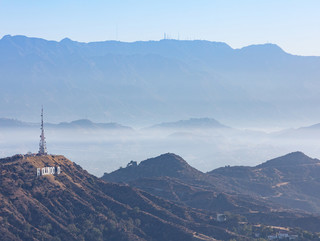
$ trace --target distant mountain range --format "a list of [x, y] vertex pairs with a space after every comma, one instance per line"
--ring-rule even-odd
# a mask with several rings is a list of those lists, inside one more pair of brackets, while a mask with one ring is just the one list
[[202, 129], [221, 128], [230, 128], [211, 118], [193, 118], [186, 120], [182, 120], [175, 122], [168, 122], [155, 125], [149, 128], [156, 129], [184, 129], [189, 130], [198, 129]]
[[[172, 122], [157, 124], [147, 129], [166, 129], [179, 130], [183, 129], [190, 130], [198, 129], [223, 128], [230, 128], [211, 118], [192, 118], [187, 120], [181, 120], [176, 122]], [[51, 128], [94, 128], [127, 129], [131, 129], [130, 127], [121, 125], [117, 123], [95, 123], [87, 119], [80, 119], [75, 121], [67, 122], [61, 122], [57, 124], [49, 123], [45, 123], [45, 126]], [[13, 127], [11, 128], [20, 127], [39, 127], [39, 124], [35, 123], [26, 122], [15, 119], [5, 118], [0, 118], [0, 128], [4, 128]]]
[[[192, 118], [185, 120], [181, 120], [173, 122], [165, 122], [148, 127], [141, 130], [164, 130], [173, 131], [172, 136], [183, 135], [191, 135], [192, 131], [203, 130], [207, 130], [211, 129], [213, 130], [230, 131], [240, 131], [236, 129], [228, 126], [227, 126], [212, 118]], [[106, 123], [95, 123], [90, 120], [86, 119], [81, 119], [68, 122], [61, 122], [56, 124], [52, 123], [45, 123], [45, 128], [51, 128], [84, 129], [115, 129], [132, 130], [133, 128], [128, 126], [122, 125], [114, 122]], [[320, 124], [314, 124], [314, 125], [302, 127], [294, 129], [287, 129], [280, 131], [276, 131], [270, 134], [270, 136], [275, 137], [290, 138], [313, 138], [319, 136], [320, 132]], [[40, 124], [38, 123], [27, 122], [16, 119], [8, 118], [0, 118], [0, 128], [39, 128]], [[257, 132], [255, 133], [266, 134], [262, 132]], [[191, 132], [184, 132], [182, 131], [191, 131]], [[251, 132], [247, 130], [246, 132]]]
[[288, 140], [293, 139], [293, 140], [306, 139], [315, 140], [315, 141], [319, 138], [320, 134], [320, 123], [319, 123], [308, 126], [305, 126], [297, 128], [285, 129], [284, 130], [272, 133], [272, 135], [273, 137], [281, 140], [288, 139]]
[[30, 123], [21, 121], [16, 119], [4, 118], [0, 118], [0, 128], [10, 128], [27, 127], [35, 127], [35, 126], [39, 127], [40, 125], [41, 124]]
[[240, 49], [233, 49], [225, 43], [202, 41], [190, 41], [168, 40], [129, 43], [113, 41], [82, 43], [66, 39], [58, 42], [41, 39], [6, 35], [0, 41], [0, 116], [6, 116], [34, 121], [42, 104], [46, 107], [50, 121], [59, 121], [67, 114], [71, 119], [79, 119], [86, 115], [95, 120], [111, 119], [121, 123], [144, 126], [165, 121], [186, 119], [201, 116], [213, 116], [232, 125], [246, 123], [257, 124], [289, 122], [316, 121], [320, 119], [320, 113], [316, 111], [320, 96], [318, 81], [320, 74], [320, 58], [296, 56], [286, 53], [274, 44], [253, 45]]
[[[114, 129], [118, 130], [122, 129], [126, 129], [128, 130], [132, 128], [125, 126], [124, 126], [117, 123], [95, 123], [89, 120], [85, 119], [79, 119], [81, 120], [77, 120], [70, 122], [62, 122], [58, 124], [46, 123], [45, 122], [45, 127], [48, 128], [58, 128], [75, 129]], [[34, 127], [40, 128], [40, 124], [34, 123], [25, 122], [14, 119], [4, 118], [0, 118], [0, 128], [17, 128], [21, 127], [28, 128], [36, 128]]]
[[101, 129], [126, 129], [128, 130], [132, 128], [125, 126], [124, 126], [117, 123], [95, 123], [89, 120], [85, 119], [79, 119], [81, 120], [77, 120], [70, 122], [62, 122], [58, 124], [47, 124], [46, 126], [50, 128], [78, 128]]

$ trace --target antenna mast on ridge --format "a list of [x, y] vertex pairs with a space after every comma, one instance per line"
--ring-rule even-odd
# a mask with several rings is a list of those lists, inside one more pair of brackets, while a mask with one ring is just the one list
[[43, 108], [42, 106], [41, 115], [41, 133], [40, 137], [39, 150], [38, 155], [47, 155], [47, 151], [45, 137], [44, 132], [43, 115]]

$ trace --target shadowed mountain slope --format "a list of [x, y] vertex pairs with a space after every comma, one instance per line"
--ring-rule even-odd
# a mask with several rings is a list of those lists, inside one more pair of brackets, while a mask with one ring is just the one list
[[255, 167], [250, 167], [240, 166], [219, 168], [208, 173], [211, 176], [222, 180], [222, 182], [229, 183], [233, 190], [237, 192], [247, 193], [253, 195], [257, 195], [263, 198], [287, 207], [304, 210], [310, 212], [320, 213], [320, 196], [319, 192], [320, 188], [320, 160], [311, 158], [300, 152], [295, 152], [268, 161]]
[[[125, 182], [130, 185], [164, 198], [196, 208], [218, 212], [225, 212], [227, 211], [245, 216], [250, 222], [259, 222], [268, 225], [290, 226], [294, 227], [298, 226], [307, 230], [318, 231], [317, 225], [320, 224], [320, 219], [304, 212], [312, 212], [317, 209], [317, 205], [314, 201], [320, 199], [314, 197], [316, 194], [309, 196], [299, 194], [301, 198], [299, 206], [294, 196], [299, 193], [299, 186], [294, 186], [289, 189], [285, 200], [277, 199], [283, 194], [279, 195], [279, 191], [287, 185], [284, 181], [285, 176], [281, 176], [278, 170], [272, 167], [266, 169], [255, 167], [230, 167], [220, 168], [208, 173], [202, 173], [189, 166], [181, 157], [169, 153], [143, 161], [139, 165], [131, 162], [126, 168], [122, 168], [109, 174], [106, 174], [101, 178], [113, 182]], [[308, 166], [309, 161], [314, 162], [313, 159], [307, 157], [301, 153], [294, 153], [274, 161], [269, 161], [264, 165], [273, 166], [288, 161], [297, 165], [299, 170], [300, 164]], [[282, 172], [288, 176], [291, 172]], [[317, 180], [313, 187], [317, 189]], [[305, 171], [301, 176], [308, 174]]]
[[299, 167], [309, 165], [315, 166], [320, 165], [320, 160], [308, 157], [304, 153], [300, 152], [293, 152], [281, 157], [276, 158], [268, 161], [257, 166], [255, 167], [258, 168], [265, 168], [270, 167], [268, 168], [293, 167]]
[[[18, 155], [8, 158], [0, 159], [0, 168], [1, 172], [0, 179], [0, 240], [7, 240], [127, 240], [202, 240], [227, 239], [239, 236], [212, 224], [210, 214], [194, 209], [183, 207], [156, 197], [142, 191], [123, 185], [107, 183], [89, 174], [79, 166], [62, 156], [29, 156]], [[61, 174], [37, 176], [37, 167], [60, 167]]]
[[142, 178], [155, 177], [162, 177], [166, 176], [180, 179], [185, 180], [196, 180], [202, 177], [204, 174], [196, 169], [192, 167], [183, 159], [179, 156], [172, 153], [168, 153], [160, 156], [142, 161], [139, 165], [135, 162], [129, 163], [126, 168], [121, 168], [116, 171], [109, 174], [105, 173], [102, 179], [110, 181], [121, 182], [127, 182], [133, 180]]

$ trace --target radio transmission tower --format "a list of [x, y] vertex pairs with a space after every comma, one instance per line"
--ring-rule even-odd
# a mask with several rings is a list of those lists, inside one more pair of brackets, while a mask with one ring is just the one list
[[41, 133], [40, 137], [39, 150], [38, 155], [47, 155], [47, 151], [45, 138], [44, 131], [43, 114], [43, 108], [42, 106], [41, 115]]

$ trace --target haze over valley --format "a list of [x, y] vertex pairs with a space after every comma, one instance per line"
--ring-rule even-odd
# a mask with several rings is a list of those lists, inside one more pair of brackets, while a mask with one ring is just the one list
[[[81, 120], [56, 124], [45, 123], [45, 132], [49, 153], [61, 153], [73, 160], [94, 175], [101, 176], [105, 172], [112, 172], [121, 166], [125, 167], [130, 160], [139, 161], [168, 152], [179, 154], [185, 158], [191, 165], [204, 172], [228, 165], [241, 165], [254, 166], [264, 161], [296, 150], [301, 151], [311, 156], [320, 157], [320, 149], [318, 145], [320, 130], [317, 125], [309, 127], [270, 132], [242, 129], [226, 126], [214, 119], [204, 118], [193, 119], [158, 124], [139, 129], [114, 123], [97, 123], [87, 120]], [[39, 123], [30, 123], [9, 119], [0, 119], [0, 143], [2, 147], [0, 153], [1, 158], [19, 153], [36, 152], [39, 141]]]
[[19, 1], [1, 0], [0, 5], [0, 241], [262, 241], [273, 240], [320, 241], [320, 47], [319, 16], [320, 0], [301, 1], [290, 0], [232, 1], [211, 0], [191, 1], [179, 0], [141, 1]]
[[[319, 122], [320, 118], [318, 107], [320, 89], [317, 84], [320, 68], [320, 58], [296, 56], [285, 52], [275, 44], [252, 45], [241, 49], [233, 49], [225, 43], [205, 41], [186, 41], [166, 39], [158, 41], [134, 42], [130, 43], [114, 41], [83, 43], [65, 39], [59, 42], [42, 39], [7, 35], [0, 40], [0, 69], [2, 85], [0, 97], [0, 116], [32, 123], [34, 128], [39, 120], [39, 103], [45, 106], [45, 121], [50, 123], [69, 122], [79, 119], [90, 119], [94, 123], [120, 123], [128, 129], [110, 125], [102, 128], [85, 126], [63, 130], [64, 124], [47, 126], [46, 133], [50, 152], [64, 154], [79, 161], [81, 165], [95, 175], [102, 176], [102, 170], [111, 171], [133, 159], [138, 161], [167, 152], [180, 154], [200, 170], [207, 171], [226, 165], [254, 165], [265, 160], [296, 150], [303, 151], [314, 156], [320, 156], [320, 151], [317, 145], [317, 127], [310, 131], [293, 131], [275, 132], [294, 127], [310, 126]], [[34, 152], [37, 145], [37, 131], [12, 128], [7, 129], [3, 121], [0, 140], [6, 147], [0, 151], [2, 157], [16, 153]], [[211, 126], [195, 121], [194, 126], [185, 124], [182, 120], [202, 120], [210, 117], [220, 121], [222, 126]], [[175, 123], [168, 126], [159, 123]]]

